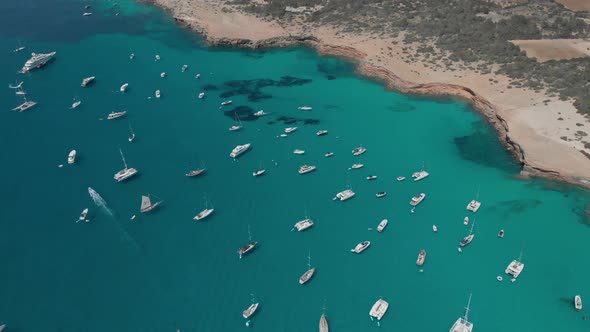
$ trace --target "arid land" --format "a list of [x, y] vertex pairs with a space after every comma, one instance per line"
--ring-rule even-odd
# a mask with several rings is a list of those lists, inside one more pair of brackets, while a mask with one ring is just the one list
[[[209, 44], [252, 48], [279, 47], [301, 44], [315, 48], [320, 54], [343, 57], [356, 62], [358, 74], [383, 81], [387, 88], [406, 93], [457, 97], [470, 101], [496, 130], [503, 144], [523, 166], [521, 175], [550, 178], [590, 188], [590, 142], [586, 132], [590, 126], [587, 114], [580, 112], [579, 98], [565, 97], [550, 86], [528, 86], [519, 82], [502, 71], [500, 65], [481, 62], [477, 66], [449, 56], [448, 50], [438, 48], [436, 43], [431, 40], [413, 41], [403, 32], [390, 34], [370, 29], [351, 30], [341, 23], [332, 24], [327, 22], [308, 24], [309, 17], [323, 6], [288, 8], [288, 19], [255, 13], [259, 7], [269, 6], [264, 0], [250, 1], [199, 0], [151, 0], [157, 5], [169, 11], [178, 23], [196, 31], [204, 36]], [[431, 57], [432, 53], [445, 55], [443, 57]], [[497, 14], [506, 16], [502, 11], [485, 15]], [[581, 91], [585, 93], [588, 88], [584, 86]]]

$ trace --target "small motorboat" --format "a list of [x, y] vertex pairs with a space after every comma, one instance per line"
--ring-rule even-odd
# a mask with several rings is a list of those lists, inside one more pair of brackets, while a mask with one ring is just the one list
[[395, 179], [398, 181], [402, 181], [405, 180], [405, 177], [403, 176], [399, 176]]
[[253, 115], [258, 117], [263, 116], [267, 114], [269, 114], [263, 111], [265, 110], [260, 110], [256, 112]]
[[205, 93], [203, 92], [202, 92], [198, 94], [198, 98], [201, 99], [203, 99], [205, 97]]
[[505, 230], [501, 229], [498, 234], [499, 239], [500, 238], [503, 238], [504, 236], [504, 231]]
[[298, 129], [296, 128], [298, 127], [289, 127], [285, 129], [284, 132], [288, 134]]
[[265, 173], [267, 171], [264, 169], [259, 169], [261, 170], [257, 170], [253, 172], [253, 176], [256, 177], [261, 175]]
[[231, 104], [233, 101], [231, 100], [225, 100], [227, 101], [223, 101], [221, 104], [221, 106], [223, 106]]
[[464, 219], [463, 223], [464, 225], [468, 225], [469, 221], [469, 217], [467, 215]]
[[574, 306], [577, 311], [581, 311], [583, 306], [582, 305], [582, 300], [580, 295], [575, 295], [574, 300]]
[[132, 52], [129, 57], [130, 60], [133, 60], [135, 56], [134, 52], [133, 54]]
[[76, 155], [76, 150], [71, 150], [68, 156], [67, 160], [68, 164], [73, 164], [75, 163]]
[[383, 232], [383, 230], [387, 227], [388, 223], [388, 220], [387, 219], [383, 219], [379, 224], [377, 228], [378, 233], [379, 232]]
[[241, 129], [243, 127], [240, 125], [233, 125], [227, 129], [230, 131], [237, 131]]
[[438, 230], [437, 226], [435, 225], [432, 226], [433, 232], [435, 232], [435, 234]]
[[158, 55], [155, 55], [155, 61], [157, 61], [161, 59], [160, 55], [156, 54]]
[[377, 176], [371, 175], [370, 175], [365, 178], [368, 180], [373, 180], [377, 179]]
[[181, 72], [185, 72], [188, 68], [188, 65], [184, 64], [181, 69]]
[[370, 246], [371, 242], [369, 241], [364, 241], [360, 243], [359, 243], [352, 249], [349, 251], [359, 254], [365, 250]]
[[378, 192], [377, 194], [376, 192], [376, 197], [379, 198], [386, 196], [388, 194], [385, 192]]
[[332, 156], [335, 154], [333, 152], [329, 152], [325, 154], [326, 159], [327, 158]]
[[328, 130], [320, 130], [315, 134], [318, 136], [322, 136], [328, 134]]
[[298, 110], [307, 111], [313, 110], [312, 109], [312, 107], [306, 106], [302, 106], [298, 107]]
[[70, 109], [74, 109], [80, 106], [81, 102], [82, 101], [78, 100], [76, 101], [71, 105]]
[[85, 208], [81, 213], [79, 217], [78, 222], [81, 221], [86, 221], [86, 219], [89, 209], [87, 208]]
[[162, 72], [160, 75], [161, 78], [164, 78], [168, 75], [164, 72]]
[[161, 97], [161, 93], [160, 90], [156, 90], [155, 93], [155, 97], [159, 99]]
[[416, 263], [418, 266], [422, 266], [424, 264], [426, 256], [426, 252], [423, 248], [419, 254]]
[[294, 154], [301, 155], [305, 154], [305, 150], [297, 149], [296, 148], [293, 152]]
[[351, 169], [359, 169], [365, 166], [363, 165], [365, 164], [358, 163], [357, 164], [353, 164], [351, 167]]
[[85, 12], [81, 15], [86, 16], [91, 16], [92, 14], [92, 12]]
[[202, 76], [200, 74], [196, 74], [195, 77], [197, 79], [198, 79]]
[[120, 88], [120, 92], [126, 92], [127, 89], [129, 85], [128, 83], [124, 83]]

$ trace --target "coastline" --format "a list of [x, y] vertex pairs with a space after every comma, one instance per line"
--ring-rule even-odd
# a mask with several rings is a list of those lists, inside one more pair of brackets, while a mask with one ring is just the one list
[[[550, 105], [546, 102], [551, 99], [544, 94], [535, 95], [525, 102], [523, 97], [518, 100], [501, 104], [469, 87], [448, 80], [438, 83], [437, 79], [422, 78], [415, 80], [406, 76], [422, 75], [418, 70], [400, 70], [405, 77], [395, 74], [399, 71], [377, 64], [383, 60], [356, 47], [350, 46], [352, 43], [333, 42], [334, 38], [341, 39], [335, 31], [312, 33], [304, 28], [293, 29], [283, 27], [275, 22], [269, 22], [250, 15], [229, 10], [221, 5], [216, 7], [213, 1], [198, 0], [187, 4], [177, 0], [151, 0], [150, 3], [163, 9], [172, 16], [178, 25], [192, 30], [203, 36], [208, 46], [222, 46], [254, 49], [267, 48], [278, 48], [303, 45], [314, 49], [319, 55], [340, 57], [354, 63], [356, 74], [384, 83], [386, 89], [408, 94], [459, 98], [469, 102], [486, 120], [495, 130], [501, 143], [522, 167], [520, 178], [536, 177], [550, 179], [583, 187], [590, 188], [590, 156], [555, 140], [556, 133], [551, 130], [551, 135], [539, 135], [539, 129], [530, 127], [531, 119], [537, 119], [538, 115], [531, 112], [540, 112], [549, 113], [545, 109], [565, 109], [567, 102], [552, 99]], [[527, 98], [531, 95], [531, 91], [522, 91]], [[570, 102], [568, 112], [576, 111]], [[483, 76], [475, 87], [482, 87]], [[518, 89], [512, 89], [511, 94], [519, 93]], [[545, 119], [543, 126], [552, 125]], [[528, 116], [522, 118], [522, 113]]]

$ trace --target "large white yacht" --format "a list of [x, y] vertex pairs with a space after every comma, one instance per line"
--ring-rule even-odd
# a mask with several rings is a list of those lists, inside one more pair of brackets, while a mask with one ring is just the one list
[[352, 252], [359, 254], [365, 250], [370, 246], [371, 242], [369, 241], [363, 241], [355, 246], [355, 248], [351, 249], [351, 253]]
[[316, 166], [312, 165], [304, 165], [302, 166], [301, 166], [298, 172], [300, 174], [305, 174], [314, 171], [316, 168]]
[[230, 157], [235, 158], [247, 151], [251, 145], [251, 143], [249, 143], [242, 145], [238, 145], [234, 148], [230, 154]]
[[303, 231], [313, 226], [314, 224], [313, 220], [308, 218], [305, 219], [296, 223], [294, 226], [299, 232]]
[[335, 199], [339, 199], [340, 201], [344, 201], [348, 199], [353, 197], [355, 194], [351, 189], [347, 189], [338, 193], [335, 198]]
[[42, 54], [32, 53], [32, 54], [30, 59], [26, 61], [23, 67], [20, 72], [22, 73], [26, 73], [31, 70], [34, 69], [39, 68], [43, 66], [55, 56], [56, 52], [51, 52], [46, 54]]
[[450, 332], [469, 332], [473, 331], [474, 324], [468, 321], [468, 316], [471, 298], [471, 293], [470, 295], [464, 317], [459, 317], [453, 325], [450, 330]]
[[378, 299], [372, 307], [369, 314], [372, 317], [377, 318], [377, 320], [381, 320], [383, 316], [384, 316], [388, 309], [389, 303], [382, 299]]
[[134, 168], [128, 168], [124, 156], [122, 152], [120, 149], [120, 153], [125, 167], [114, 175], [114, 179], [118, 182], [124, 181], [125, 180], [137, 174], [139, 172]]
[[413, 197], [412, 198], [410, 202], [410, 205], [415, 206], [422, 202], [426, 195], [424, 194], [426, 193], [420, 193], [420, 194]]
[[108, 120], [110, 120], [118, 118], [126, 115], [126, 111], [116, 112], [112, 111], [114, 112], [109, 113], [107, 117]]

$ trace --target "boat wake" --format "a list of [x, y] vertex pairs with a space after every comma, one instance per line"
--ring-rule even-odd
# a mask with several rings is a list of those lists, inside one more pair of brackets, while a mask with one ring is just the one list
[[113, 212], [108, 206], [106, 202], [100, 195], [100, 194], [90, 187], [88, 187], [88, 191], [90, 196], [94, 202], [98, 207], [102, 208], [105, 213], [111, 218], [118, 229], [121, 235], [121, 239], [125, 240], [132, 244], [135, 250], [139, 250], [139, 247], [137, 243], [121, 225], [117, 222]]

